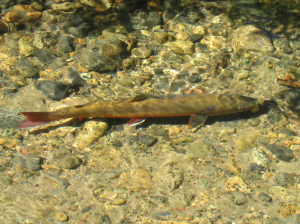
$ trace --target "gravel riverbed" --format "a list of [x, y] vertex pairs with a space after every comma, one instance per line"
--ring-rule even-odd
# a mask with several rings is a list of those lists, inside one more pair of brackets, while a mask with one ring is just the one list
[[[298, 82], [300, 76], [300, 29], [299, 14], [300, 4], [295, 0], [279, 1], [257, 0], [237, 1], [156, 0], [13, 0], [1, 0], [0, 5], [1, 13], [0, 32], [0, 223], [85, 223], [122, 224], [137, 223], [206, 223], [297, 224], [300, 220], [300, 135], [299, 121], [300, 90], [277, 84], [276, 79]], [[195, 132], [188, 129], [189, 118], [152, 118], [137, 126], [131, 127], [127, 125], [129, 119], [109, 119], [90, 117], [83, 120], [67, 119], [28, 129], [18, 129], [24, 117], [19, 113], [23, 111], [51, 111], [71, 105], [80, 105], [93, 101], [135, 97], [135, 93], [145, 93], [154, 95], [185, 94], [192, 91], [218, 94], [233, 93], [256, 98], [260, 103], [260, 111], [211, 117]]]

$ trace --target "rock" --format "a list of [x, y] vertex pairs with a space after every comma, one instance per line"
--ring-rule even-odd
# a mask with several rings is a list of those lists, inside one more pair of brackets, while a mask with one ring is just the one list
[[266, 148], [274, 155], [279, 159], [283, 161], [290, 161], [295, 158], [294, 157], [293, 151], [289, 148], [274, 144], [268, 144]]
[[13, 163], [18, 167], [20, 167], [20, 169], [26, 169], [30, 171], [36, 171], [40, 169], [41, 168], [42, 160], [40, 157], [35, 157], [27, 155], [19, 154], [13, 159]]
[[56, 213], [54, 217], [54, 218], [56, 221], [60, 221], [63, 222], [68, 220], [68, 216], [64, 213], [62, 212], [58, 212], [60, 213]]
[[18, 65], [20, 69], [22, 75], [27, 78], [34, 77], [38, 75], [38, 71], [35, 67], [34, 69], [32, 62], [27, 58], [24, 58], [24, 57], [19, 60]]
[[42, 13], [39, 11], [34, 10], [30, 5], [15, 5], [4, 15], [3, 20], [7, 22], [26, 22], [26, 21], [39, 19], [41, 17]]
[[62, 51], [64, 53], [68, 53], [74, 51], [74, 47], [73, 44], [74, 38], [70, 36], [60, 36], [58, 39], [57, 48], [58, 46], [59, 51]]
[[110, 191], [106, 190], [102, 192], [99, 197], [104, 199], [108, 199], [110, 200], [114, 199], [118, 197], [118, 193], [117, 193], [113, 191]]
[[9, 186], [7, 185], [12, 185], [13, 182], [11, 178], [9, 177], [1, 177], [0, 180], [0, 185]]
[[140, 168], [136, 168], [138, 169], [131, 169], [127, 171], [122, 173], [119, 178], [119, 186], [130, 190], [135, 192], [143, 190], [150, 190], [151, 188], [151, 177], [148, 171], [145, 170]]
[[264, 193], [260, 193], [258, 196], [259, 199], [264, 202], [271, 202], [272, 200], [272, 196], [271, 198], [268, 194]]
[[248, 71], [240, 71], [239, 73], [238, 71], [236, 75], [238, 80], [241, 80], [248, 79], [250, 75]]
[[144, 18], [144, 19], [139, 20], [140, 22], [138, 26], [136, 27], [139, 29], [150, 29], [154, 27], [155, 25], [159, 25], [161, 20], [161, 16], [157, 13], [159, 12], [151, 11], [148, 15], [148, 16], [146, 19], [144, 13], [141, 12], [141, 16], [145, 17]]
[[80, 0], [80, 1], [82, 4], [94, 7], [98, 8], [97, 9], [97, 11], [104, 11], [108, 9], [112, 6], [112, 0]]
[[200, 207], [205, 204], [209, 201], [209, 197], [205, 194], [203, 193], [201, 193], [197, 195], [194, 199], [191, 204], [191, 206], [196, 207]]
[[31, 41], [27, 41], [29, 40], [25, 37], [21, 38], [18, 42], [20, 52], [20, 56], [25, 57], [33, 56], [34, 55], [34, 51], [35, 49]]
[[111, 220], [109, 216], [105, 214], [105, 215], [102, 216], [101, 220], [103, 224], [112, 224]]
[[192, 42], [188, 41], [175, 41], [173, 42], [168, 42], [164, 44], [165, 46], [169, 47], [170, 50], [177, 54], [186, 54], [190, 55], [194, 53], [194, 46]]
[[66, 179], [53, 175], [46, 173], [42, 173], [41, 176], [47, 178], [52, 181], [53, 181], [59, 185], [65, 187], [66, 189], [69, 185], [70, 187], [70, 184]]
[[122, 198], [118, 198], [111, 200], [110, 204], [111, 203], [113, 205], [121, 205], [126, 203], [126, 199]]
[[275, 38], [273, 41], [274, 46], [278, 52], [285, 53], [285, 54], [287, 53], [291, 53], [292, 51], [291, 47], [290, 47], [288, 39], [286, 37], [283, 37], [279, 38]]
[[267, 145], [270, 141], [270, 138], [265, 136], [261, 136], [263, 137], [259, 137], [257, 140], [257, 142], [263, 145]]
[[162, 16], [163, 20], [165, 24], [170, 20], [174, 18], [177, 14], [175, 11], [168, 7], [168, 8], [165, 9]]
[[225, 47], [226, 39], [220, 36], [206, 36], [208, 37], [204, 37], [200, 42], [201, 44], [205, 44], [206, 45], [213, 50], [215, 50], [219, 49], [219, 50], [224, 47]]
[[[104, 146], [101, 150], [94, 150], [88, 159], [87, 166], [90, 170], [91, 169], [95, 170], [95, 172], [103, 172], [103, 170], [114, 170], [118, 167], [121, 166], [122, 162], [121, 156], [122, 154], [119, 149], [115, 148], [111, 146], [107, 145], [108, 146]], [[101, 164], [101, 166], [98, 165]]]
[[201, 140], [195, 140], [197, 141], [193, 142], [187, 150], [186, 153], [186, 155], [193, 159], [200, 158], [204, 158], [208, 156], [210, 152], [210, 146], [206, 144]]
[[246, 184], [242, 178], [238, 176], [233, 176], [235, 177], [228, 178], [225, 184], [225, 187], [230, 191], [235, 191], [237, 190], [246, 194], [251, 192], [251, 191], [250, 187]]
[[43, 92], [46, 96], [54, 100], [57, 100], [64, 99], [68, 93], [68, 91], [71, 86], [71, 84], [64, 83], [47, 80], [42, 80], [44, 81], [36, 81], [35, 83], [35, 87], [39, 90]]
[[73, 35], [78, 38], [82, 38], [86, 37], [89, 33], [89, 32], [93, 30], [94, 26], [94, 25], [85, 21], [81, 16], [77, 15], [72, 15], [66, 23], [64, 27], [65, 27], [66, 32]]
[[150, 147], [156, 143], [157, 142], [157, 138], [147, 135], [141, 135], [143, 136], [138, 135], [136, 136], [132, 136], [128, 137], [128, 142], [134, 149], [139, 150], [140, 150], [142, 145], [144, 145]]
[[2, 20], [0, 18], [0, 35], [4, 35], [4, 34], [9, 32], [10, 29], [8, 24]]
[[170, 88], [168, 89], [172, 92], [176, 92], [181, 90], [186, 84], [186, 82], [184, 81], [175, 81], [170, 83]]
[[272, 43], [269, 38], [265, 35], [263, 31], [259, 29], [252, 25], [244, 25], [246, 26], [241, 26], [239, 27], [233, 32], [232, 37], [232, 45], [234, 49], [236, 52], [245, 51], [251, 51], [258, 52], [256, 51], [268, 52], [272, 52], [274, 49]]
[[103, 136], [106, 132], [108, 128], [108, 124], [104, 122], [100, 121], [94, 121], [90, 120], [85, 122], [82, 128], [79, 132], [76, 137], [74, 146], [81, 148], [81, 149], [90, 145], [94, 142], [96, 141]]
[[275, 196], [281, 198], [279, 199], [287, 200], [291, 200], [295, 199], [295, 196], [291, 193], [289, 189], [279, 186], [273, 186], [269, 189], [270, 193], [271, 193], [275, 195]]
[[240, 151], [246, 151], [246, 150], [251, 148], [254, 147], [255, 143], [257, 139], [257, 138], [261, 137], [262, 133], [260, 130], [255, 130], [247, 133], [245, 133], [238, 137], [235, 141], [236, 148]]
[[90, 70], [99, 71], [113, 71], [120, 68], [122, 61], [126, 48], [124, 44], [125, 43], [118, 39], [113, 39], [105, 40], [97, 39], [95, 42], [89, 43], [86, 47], [82, 49], [81, 54], [81, 60], [82, 66]]
[[78, 4], [77, 3], [65, 2], [64, 3], [58, 4], [52, 4], [51, 6], [53, 10], [66, 11], [71, 11], [78, 7]]
[[233, 192], [234, 198], [234, 202], [236, 205], [240, 205], [246, 203], [247, 201], [247, 197], [244, 193], [236, 191], [237, 192]]
[[131, 54], [133, 57], [142, 58], [148, 58], [151, 54], [153, 52], [146, 47], [140, 47], [138, 48], [134, 48], [131, 53]]
[[58, 152], [55, 156], [55, 162], [58, 167], [68, 169], [75, 169], [81, 165], [81, 161], [77, 156], [73, 155], [72, 155], [70, 151], [61, 151], [63, 152]]
[[275, 178], [277, 184], [283, 187], [287, 187], [294, 186], [295, 182], [294, 178], [291, 174], [285, 173], [280, 173], [282, 172], [278, 173], [277, 172], [276, 178], [276, 180]]
[[276, 171], [274, 172], [290, 173], [296, 175], [300, 175], [300, 161], [287, 162], [279, 161], [279, 162], [271, 166], [270, 169], [274, 169]]
[[264, 152], [264, 151], [260, 149], [255, 147], [256, 148], [251, 149], [249, 156], [250, 161], [254, 163], [255, 164], [263, 166], [267, 166], [270, 162], [270, 161], [268, 157]]

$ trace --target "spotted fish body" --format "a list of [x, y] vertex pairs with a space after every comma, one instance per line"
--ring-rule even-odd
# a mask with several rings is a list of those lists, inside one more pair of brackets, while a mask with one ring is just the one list
[[71, 106], [52, 112], [21, 112], [26, 117], [20, 126], [20, 128], [25, 128], [37, 126], [52, 121], [67, 118], [97, 117], [112, 118], [132, 118], [131, 124], [139, 123], [143, 119], [151, 117], [164, 117], [187, 116], [192, 115], [192, 118], [196, 119], [202, 123], [206, 120], [207, 116], [213, 116], [226, 115], [249, 110], [257, 107], [258, 103], [257, 99], [235, 94], [194, 94], [157, 96], [146, 94], [137, 94], [133, 99], [123, 99], [111, 100], [92, 102], [87, 104]]

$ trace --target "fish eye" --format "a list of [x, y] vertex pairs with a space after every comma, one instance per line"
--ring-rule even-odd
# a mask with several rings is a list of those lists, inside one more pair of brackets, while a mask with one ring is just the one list
[[238, 106], [237, 109], [241, 110], [242, 109], [247, 108], [244, 106]]

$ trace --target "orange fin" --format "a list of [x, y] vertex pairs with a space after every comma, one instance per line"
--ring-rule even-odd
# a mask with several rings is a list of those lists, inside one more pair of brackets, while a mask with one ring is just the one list
[[45, 124], [51, 122], [51, 121], [49, 118], [49, 112], [21, 112], [25, 117], [25, 118], [22, 122], [19, 127], [21, 129], [33, 127]]
[[138, 125], [142, 123], [147, 119], [143, 118], [131, 118], [128, 124], [128, 126], [133, 126]]

